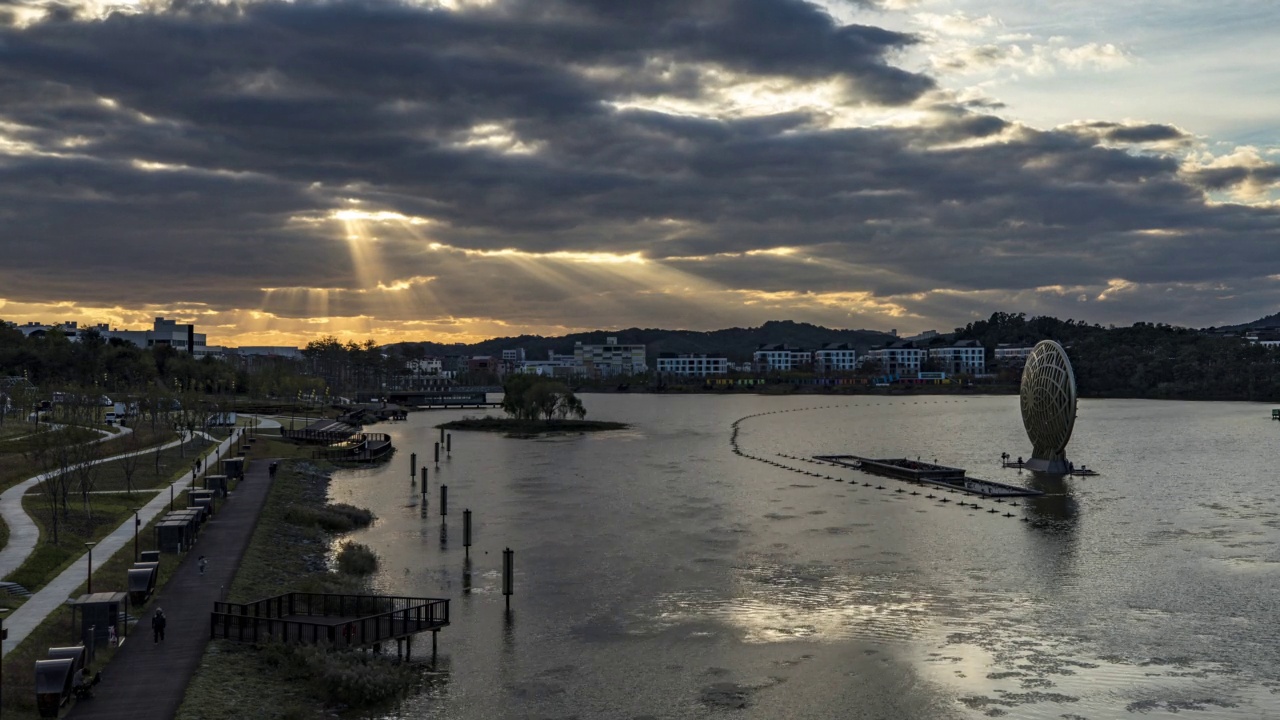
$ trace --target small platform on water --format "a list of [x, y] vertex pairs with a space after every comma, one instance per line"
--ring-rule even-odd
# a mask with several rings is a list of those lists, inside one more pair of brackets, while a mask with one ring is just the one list
[[852, 455], [819, 455], [812, 459], [857, 469], [873, 474], [911, 482], [935, 485], [985, 497], [1011, 497], [1044, 495], [1042, 491], [993, 481], [967, 477], [965, 469], [903, 458], [876, 459]]

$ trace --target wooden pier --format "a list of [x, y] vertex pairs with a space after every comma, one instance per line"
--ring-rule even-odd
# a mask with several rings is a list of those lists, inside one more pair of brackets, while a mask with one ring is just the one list
[[815, 455], [814, 460], [858, 469], [868, 473], [910, 482], [934, 485], [985, 497], [1011, 497], [1044, 495], [1041, 491], [994, 481], [968, 477], [963, 469], [903, 458], [874, 459], [853, 455]]
[[408, 652], [413, 634], [433, 632], [433, 655], [435, 647], [435, 634], [449, 624], [449, 599], [372, 595], [351, 595], [293, 592], [244, 604], [216, 602], [210, 618], [210, 639], [224, 639], [242, 642], [260, 643], [269, 641], [319, 645], [336, 649], [367, 646], [380, 647], [381, 643], [394, 640]]

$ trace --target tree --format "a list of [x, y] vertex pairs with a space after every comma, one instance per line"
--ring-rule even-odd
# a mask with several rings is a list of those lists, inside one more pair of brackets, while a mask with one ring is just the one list
[[586, 410], [582, 403], [566, 385], [556, 380], [528, 374], [512, 375], [504, 385], [503, 410], [516, 419], [549, 421], [556, 417], [563, 418], [572, 415], [580, 419], [585, 418]]

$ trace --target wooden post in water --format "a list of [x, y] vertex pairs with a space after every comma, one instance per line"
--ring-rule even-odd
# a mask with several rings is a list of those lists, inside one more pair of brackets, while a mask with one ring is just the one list
[[446, 456], [451, 455], [451, 433], [446, 434]]
[[416, 457], [416, 453], [411, 453], [411, 461], [410, 472], [411, 484], [415, 481], [417, 473]]
[[438, 469], [440, 457], [440, 444], [442, 443], [436, 442], [434, 448], [434, 461]]
[[513, 593], [513, 552], [509, 547], [503, 550], [503, 595], [505, 596], [506, 608], [508, 612], [510, 608], [510, 597]]
[[471, 545], [472, 518], [470, 509], [464, 509], [463, 520], [464, 518], [463, 529], [463, 544], [466, 555], [469, 559], [469, 548]]
[[440, 485], [440, 516], [447, 516], [447, 509], [448, 487], [447, 485]]

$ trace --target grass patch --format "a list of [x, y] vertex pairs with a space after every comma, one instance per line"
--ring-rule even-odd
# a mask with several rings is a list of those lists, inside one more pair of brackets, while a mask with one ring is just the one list
[[140, 495], [108, 494], [92, 495], [92, 515], [86, 515], [81, 507], [79, 497], [73, 498], [71, 508], [66, 517], [59, 517], [59, 532], [58, 543], [45, 542], [50, 536], [53, 514], [44, 498], [37, 495], [27, 494], [23, 499], [24, 509], [40, 528], [41, 541], [27, 560], [7, 578], [36, 593], [86, 551], [83, 543], [90, 541], [96, 542], [113, 531], [133, 515], [133, 509], [151, 498]]
[[319, 508], [296, 506], [287, 511], [285, 517], [286, 521], [296, 525], [304, 526], [313, 525], [328, 533], [342, 533], [369, 526], [375, 517], [371, 511], [346, 504], [329, 504]]
[[[190, 471], [192, 462], [197, 458], [205, 456], [214, 445], [211, 441], [198, 437], [178, 446], [159, 451], [159, 458], [153, 449], [131, 459], [117, 459], [100, 465], [97, 471], [96, 490], [107, 491], [127, 491], [125, 465], [129, 462], [135, 463], [132, 483], [134, 490], [151, 490], [163, 487]], [[127, 439], [111, 446], [110, 455], [132, 451], [123, 446]], [[146, 449], [146, 444], [137, 446]]]
[[[220, 720], [244, 717], [244, 707], [253, 707], [255, 717], [273, 720], [334, 716], [333, 710], [356, 711], [385, 707], [422, 685], [423, 675], [420, 666], [396, 663], [388, 656], [355, 651], [330, 652], [323, 649], [273, 644], [252, 646], [224, 641], [210, 643], [178, 713], [179, 720]], [[361, 571], [377, 564], [377, 557], [366, 547], [340, 553], [337, 573], [328, 568], [327, 558], [333, 535], [324, 527], [368, 523], [373, 515], [352, 506], [326, 504], [329, 465], [304, 461], [282, 463], [269, 493], [260, 520], [227, 596], [231, 602], [244, 602], [290, 591], [368, 593], [367, 576], [343, 572], [343, 556], [349, 554], [348, 564]], [[262, 456], [275, 456], [274, 449], [263, 449]]]
[[484, 417], [471, 417], [453, 421], [436, 426], [448, 430], [460, 430], [490, 432], [501, 432], [524, 436], [533, 436], [549, 433], [572, 432], [588, 432], [624, 429], [630, 427], [625, 423], [606, 421], [563, 419], [541, 420], [530, 420], [488, 416]]

